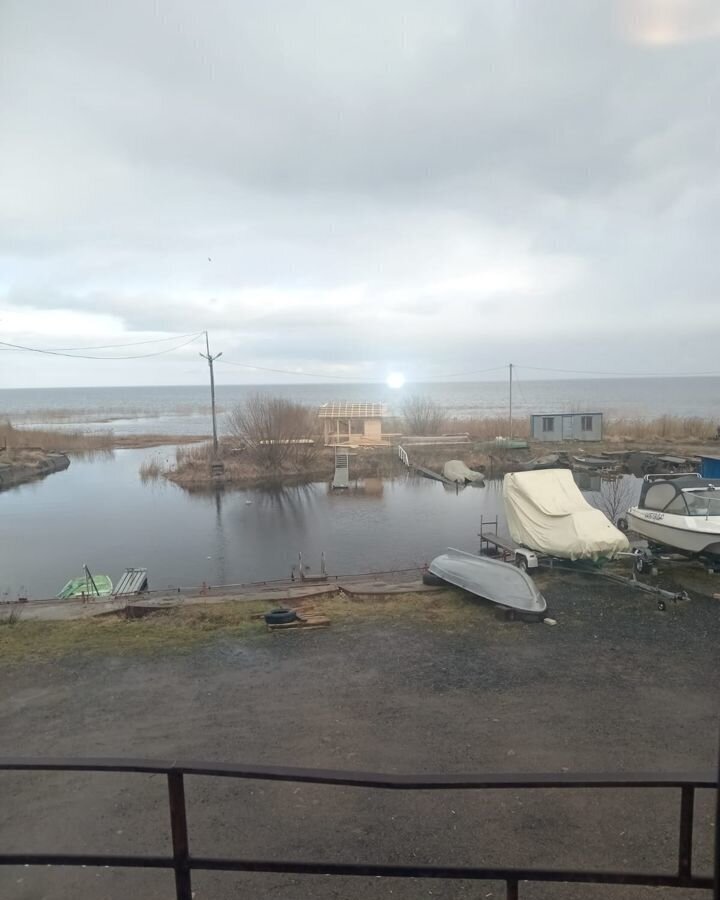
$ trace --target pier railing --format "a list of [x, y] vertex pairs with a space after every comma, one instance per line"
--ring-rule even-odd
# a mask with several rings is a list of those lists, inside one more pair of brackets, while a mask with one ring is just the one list
[[[192, 871], [257, 872], [281, 874], [460, 880], [504, 882], [506, 900], [518, 900], [522, 882], [582, 883], [692, 889], [712, 893], [713, 900], [720, 900], [720, 772], [677, 774], [599, 774], [393, 775], [264, 766], [134, 759], [64, 759], [0, 758], [0, 771], [44, 771], [160, 774], [167, 778], [169, 816], [172, 853], [164, 856], [54, 853], [50, 850], [32, 853], [0, 853], [0, 866], [67, 866], [165, 869], [174, 871], [176, 900], [192, 900], [191, 875]], [[224, 778], [357, 787], [366, 789], [404, 791], [574, 789], [600, 790], [607, 789], [636, 790], [675, 789], [678, 794], [677, 858], [674, 868], [666, 872], [619, 871], [499, 866], [486, 863], [474, 866], [354, 863], [334, 859], [316, 860], [196, 856], [191, 853], [185, 794], [185, 778], [194, 776], [212, 776]], [[694, 809], [696, 790], [709, 789], [715, 793], [714, 867], [712, 874], [698, 875], [693, 872]]]

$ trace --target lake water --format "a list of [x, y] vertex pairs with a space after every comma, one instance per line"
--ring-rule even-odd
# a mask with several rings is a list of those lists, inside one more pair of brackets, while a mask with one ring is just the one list
[[[119, 434], [153, 433], [174, 434], [206, 434], [210, 431], [208, 385], [194, 386], [32, 389], [0, 390], [0, 419], [7, 418], [19, 424], [53, 424], [60, 427], [110, 428]], [[668, 378], [606, 378], [540, 381], [526, 380], [521, 371], [514, 379], [513, 404], [515, 417], [521, 418], [537, 413], [577, 410], [650, 418], [664, 414], [713, 418], [720, 423], [720, 377]], [[433, 399], [452, 416], [505, 416], [508, 410], [508, 387], [506, 382], [492, 381], [483, 383], [409, 384], [399, 391], [393, 391], [383, 384], [335, 384], [254, 386], [219, 384], [217, 390], [221, 431], [225, 413], [257, 391], [265, 391], [314, 406], [333, 399], [385, 402], [398, 414], [407, 396], [420, 395]]]
[[147, 566], [152, 588], [243, 582], [288, 577], [300, 551], [315, 572], [325, 550], [330, 573], [350, 573], [408, 567], [424, 563], [449, 545], [477, 551], [480, 515], [494, 517], [502, 506], [499, 481], [491, 482], [484, 488], [467, 488], [457, 493], [437, 482], [407, 477], [384, 481], [369, 479], [357, 490], [333, 493], [324, 482], [275, 491], [251, 490], [196, 494], [164, 481], [143, 483], [137, 474], [143, 458], [161, 453], [174, 457], [174, 447], [151, 450], [124, 450], [93, 460], [74, 459], [68, 470], [0, 494], [0, 593], [13, 600], [21, 591], [35, 598], [54, 596], [70, 577], [80, 574], [83, 564], [116, 580], [126, 566]]

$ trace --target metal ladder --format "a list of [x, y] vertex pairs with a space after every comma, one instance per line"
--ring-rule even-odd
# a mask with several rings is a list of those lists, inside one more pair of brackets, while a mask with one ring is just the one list
[[332, 485], [332, 489], [344, 489], [349, 487], [349, 456], [347, 452], [336, 448], [335, 453], [335, 470]]

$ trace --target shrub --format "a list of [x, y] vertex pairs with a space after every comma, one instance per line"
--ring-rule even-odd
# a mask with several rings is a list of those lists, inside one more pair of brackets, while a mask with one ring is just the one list
[[240, 442], [255, 463], [270, 471], [278, 471], [287, 466], [302, 467], [312, 462], [319, 449], [319, 420], [311, 408], [283, 398], [257, 394], [230, 412], [227, 419], [227, 432]]
[[407, 398], [402, 407], [402, 415], [405, 429], [409, 434], [418, 435], [437, 435], [443, 432], [446, 422], [446, 417], [441, 407], [431, 399], [419, 396]]

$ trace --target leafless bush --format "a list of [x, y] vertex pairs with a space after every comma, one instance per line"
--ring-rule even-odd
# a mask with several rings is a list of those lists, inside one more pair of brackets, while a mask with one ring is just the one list
[[410, 434], [419, 435], [434, 435], [441, 434], [445, 428], [446, 418], [442, 408], [431, 399], [420, 396], [415, 396], [407, 399], [402, 406], [402, 415], [406, 431]]
[[255, 463], [270, 471], [277, 471], [288, 467], [303, 468], [313, 461], [319, 449], [319, 430], [317, 418], [313, 410], [306, 406], [283, 398], [259, 394], [252, 397], [244, 404], [231, 411], [227, 418], [227, 432], [241, 443]]
[[601, 480], [601, 487], [599, 492], [594, 492], [590, 499], [592, 505], [604, 513], [612, 523], [616, 524], [620, 517], [624, 517], [635, 499], [632, 479], [619, 476]]

